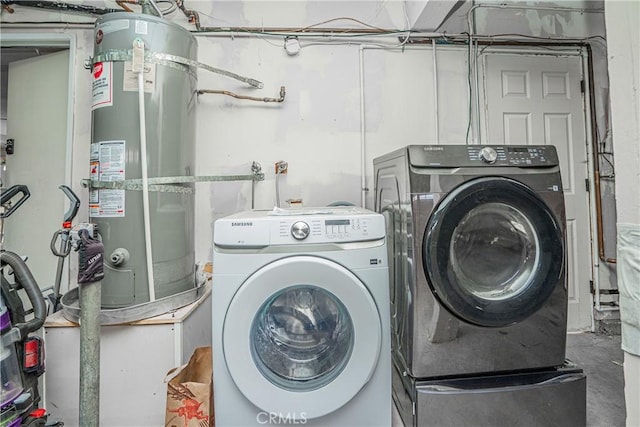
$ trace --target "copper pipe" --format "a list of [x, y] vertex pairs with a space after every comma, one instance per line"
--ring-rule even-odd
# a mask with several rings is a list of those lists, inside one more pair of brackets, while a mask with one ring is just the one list
[[125, 4], [127, 3], [133, 3], [133, 4], [137, 3], [137, 2], [129, 0], [119, 0], [115, 2], [125, 11], [128, 12], [132, 12], [134, 11]]
[[591, 47], [587, 42], [586, 46], [588, 55], [587, 55], [589, 79], [589, 96], [591, 119], [592, 145], [594, 169], [594, 186], [596, 210], [597, 239], [598, 245], [599, 259], [604, 262], [613, 264], [617, 263], [617, 258], [606, 258], [604, 246], [603, 215], [601, 195], [601, 188], [598, 141], [597, 137], [596, 128], [597, 119], [595, 111], [595, 101], [592, 94], [595, 94], [592, 57]]
[[597, 166], [594, 166], [595, 200], [596, 206], [596, 217], [597, 231], [599, 254], [600, 261], [601, 260], [608, 263], [615, 263], [618, 261], [614, 258], [606, 258], [604, 250], [604, 234], [603, 230], [602, 207], [601, 196], [600, 173], [597, 163], [599, 160], [596, 152], [594, 162]]
[[197, 95], [208, 94], [220, 94], [230, 96], [239, 99], [255, 101], [264, 102], [273, 102], [280, 103], [284, 101], [285, 97], [285, 88], [283, 85], [280, 89], [280, 98], [255, 97], [236, 94], [236, 93], [224, 90], [217, 90], [201, 89], [197, 91]]
[[200, 20], [198, 12], [186, 8], [183, 0], [175, 0], [175, 2], [178, 7], [183, 13], [190, 23], [194, 24], [196, 28], [196, 31], [201, 31]]

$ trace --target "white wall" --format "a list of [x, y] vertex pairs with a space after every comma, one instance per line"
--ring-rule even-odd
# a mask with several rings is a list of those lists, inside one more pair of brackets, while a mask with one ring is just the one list
[[615, 1], [606, 3], [607, 36], [611, 43], [609, 50], [609, 68], [611, 79], [612, 121], [615, 150], [617, 154], [615, 164], [617, 172], [617, 203], [619, 234], [619, 255], [622, 333], [622, 347], [625, 352], [624, 364], [625, 378], [625, 393], [627, 414], [626, 425], [630, 427], [640, 425], [640, 380], [640, 290], [640, 92], [640, 3], [634, 2]]
[[640, 119], [640, 2], [607, 2], [606, 14], [607, 24], [607, 36], [611, 43], [609, 50], [609, 70], [611, 77], [611, 102], [614, 148], [618, 155], [615, 162], [617, 179], [619, 239], [624, 245], [619, 245], [620, 293], [620, 307], [622, 323], [622, 348], [625, 352], [624, 364], [627, 417], [626, 425], [630, 427], [640, 425], [640, 380], [640, 288], [640, 189]]
[[640, 8], [637, 2], [616, 1], [607, 7], [607, 37], [616, 42], [609, 48], [609, 68], [611, 75], [612, 121], [615, 150], [623, 155], [616, 156], [615, 163], [617, 171], [618, 211], [618, 223], [640, 224], [640, 191], [637, 187], [640, 183], [640, 32]]
[[[275, 205], [275, 161], [286, 160], [290, 171], [280, 179], [281, 202], [291, 198], [301, 198], [306, 206], [324, 206], [332, 202], [343, 200], [361, 206], [361, 148], [365, 146], [366, 206], [373, 207], [372, 165], [375, 157], [409, 143], [436, 143], [432, 47], [383, 50], [377, 46], [304, 44], [300, 54], [292, 57], [285, 53], [280, 40], [255, 38], [215, 38], [199, 37], [199, 60], [256, 78], [265, 83], [265, 88], [259, 91], [210, 73], [200, 72], [199, 88], [225, 89], [244, 94], [275, 97], [283, 84], [288, 94], [283, 104], [260, 104], [217, 95], [200, 95], [198, 108], [197, 147], [198, 153], [197, 174], [248, 173], [252, 161], [260, 162], [266, 175], [265, 181], [256, 184], [255, 208], [270, 209]], [[464, 52], [442, 49], [437, 52], [441, 87], [450, 91], [439, 100], [441, 143], [463, 143], [466, 129], [466, 69]], [[251, 207], [251, 183], [217, 183], [199, 185], [197, 196], [197, 258], [204, 259], [211, 247], [211, 227], [216, 218]], [[364, 102], [364, 128], [361, 119], [361, 95]]]

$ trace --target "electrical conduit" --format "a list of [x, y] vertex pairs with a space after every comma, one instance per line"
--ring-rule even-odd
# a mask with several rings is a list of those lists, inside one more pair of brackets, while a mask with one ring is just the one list
[[366, 152], [365, 148], [366, 144], [366, 138], [365, 134], [366, 130], [365, 119], [365, 107], [364, 84], [364, 53], [365, 45], [360, 45], [359, 52], [359, 59], [360, 101], [360, 132], [361, 136], [360, 141], [360, 154], [361, 184], [361, 204], [362, 208], [366, 208], [366, 195], [367, 191], [366, 184]]
[[435, 143], [439, 145], [440, 144], [439, 135], [440, 137], [439, 128], [439, 115], [438, 104], [439, 106], [438, 97], [438, 77], [437, 64], [436, 43], [436, 39], [432, 39], [433, 70], [433, 76], [434, 98], [434, 106], [435, 124], [434, 128], [435, 134]]

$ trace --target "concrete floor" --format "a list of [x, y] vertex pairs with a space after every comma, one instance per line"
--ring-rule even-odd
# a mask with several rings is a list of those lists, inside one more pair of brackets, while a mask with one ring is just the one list
[[623, 361], [623, 352], [621, 348], [621, 338], [618, 334], [614, 336], [589, 333], [582, 333], [578, 334], [569, 334], [567, 340], [567, 358], [582, 368], [587, 376], [587, 426], [600, 427], [624, 427], [626, 415], [624, 396]]
[[[620, 347], [622, 338], [618, 335], [613, 335], [586, 333], [572, 333], [567, 336], [567, 358], [583, 369], [587, 376], [587, 427], [624, 427], [626, 414], [625, 410], [623, 368], [623, 353]], [[393, 422], [393, 427], [403, 427], [402, 421], [394, 407]]]

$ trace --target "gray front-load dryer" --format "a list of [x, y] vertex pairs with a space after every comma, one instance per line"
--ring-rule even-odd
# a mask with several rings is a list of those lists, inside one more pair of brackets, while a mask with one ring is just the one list
[[417, 145], [406, 147], [375, 159], [376, 210], [385, 215], [390, 266], [392, 348], [396, 367], [413, 378], [431, 378], [546, 368], [561, 366], [565, 360], [567, 293], [565, 251], [565, 215], [561, 177], [556, 150], [553, 146], [438, 146]]

